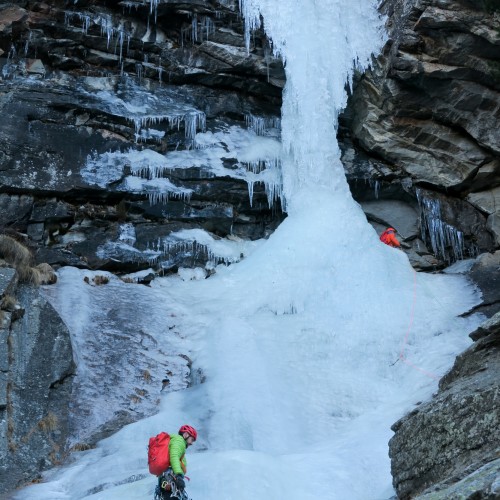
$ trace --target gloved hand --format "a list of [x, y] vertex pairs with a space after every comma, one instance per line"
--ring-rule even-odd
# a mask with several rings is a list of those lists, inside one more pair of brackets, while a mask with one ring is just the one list
[[179, 490], [184, 490], [185, 486], [185, 482], [183, 477], [184, 476], [180, 474], [175, 476], [175, 481], [176, 485]]

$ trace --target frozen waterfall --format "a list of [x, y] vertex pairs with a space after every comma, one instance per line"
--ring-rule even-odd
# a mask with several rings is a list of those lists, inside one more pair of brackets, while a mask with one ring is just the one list
[[[345, 85], [350, 85], [353, 67], [364, 68], [383, 42], [382, 27], [374, 1], [358, 0], [240, 0], [249, 32], [260, 23], [261, 15], [275, 52], [285, 60], [287, 80], [282, 113], [283, 169], [284, 195], [289, 216], [268, 240], [259, 242], [245, 260], [229, 267], [219, 266], [215, 275], [206, 280], [186, 279], [186, 275], [158, 279], [135, 295], [131, 316], [144, 319], [143, 329], [160, 344], [167, 343], [168, 334], [158, 321], [166, 310], [173, 317], [193, 361], [193, 371], [201, 370], [207, 381], [162, 397], [160, 414], [128, 426], [92, 450], [76, 454], [72, 464], [46, 474], [46, 481], [19, 492], [15, 498], [60, 499], [152, 499], [156, 478], [147, 474], [146, 446], [149, 436], [164, 430], [172, 432], [185, 422], [198, 427], [200, 439], [188, 452], [189, 495], [195, 500], [314, 500], [384, 500], [393, 497], [387, 443], [391, 436], [390, 426], [416, 403], [430, 396], [437, 386], [436, 379], [450, 367], [455, 355], [469, 344], [468, 334], [480, 320], [457, 316], [478, 302], [475, 290], [460, 276], [415, 274], [404, 253], [380, 243], [376, 234], [349, 193], [336, 140], [337, 116], [346, 103]], [[49, 298], [69, 323], [75, 336], [82, 335], [77, 325], [92, 324], [93, 311], [83, 305], [77, 316], [67, 302], [79, 271], [62, 270], [58, 284]], [[126, 300], [129, 283], [117, 283], [107, 305]], [[411, 364], [398, 361], [401, 351]]]
[[335, 189], [347, 195], [348, 189], [340, 159], [340, 153], [336, 138], [338, 115], [345, 106], [347, 98], [346, 85], [351, 85], [353, 68], [363, 69], [368, 66], [372, 54], [381, 48], [383, 40], [383, 24], [377, 12], [375, 2], [363, 0], [348, 2], [341, 0], [310, 1], [292, 0], [277, 3], [271, 0], [240, 0], [241, 9], [246, 20], [246, 39], [248, 45], [251, 30], [261, 25], [259, 20], [264, 19], [264, 27], [271, 40], [274, 52], [284, 60], [287, 81], [283, 97], [282, 120], [282, 140], [285, 154], [284, 165], [284, 192], [288, 207], [296, 205], [295, 193], [305, 189], [313, 192], [321, 186], [330, 191]]

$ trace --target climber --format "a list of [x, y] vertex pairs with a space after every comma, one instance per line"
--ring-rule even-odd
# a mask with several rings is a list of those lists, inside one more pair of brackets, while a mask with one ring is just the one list
[[186, 499], [184, 474], [186, 473], [186, 467], [185, 450], [197, 440], [197, 431], [192, 427], [188, 425], [182, 425], [177, 434], [171, 434], [169, 445], [168, 444], [170, 463], [170, 467], [162, 474], [158, 477], [158, 485], [155, 492], [155, 500], [165, 500], [175, 498], [182, 499]]
[[397, 233], [396, 229], [389, 227], [382, 233], [380, 237], [380, 241], [392, 247], [399, 248], [402, 246], [396, 237], [396, 233]]

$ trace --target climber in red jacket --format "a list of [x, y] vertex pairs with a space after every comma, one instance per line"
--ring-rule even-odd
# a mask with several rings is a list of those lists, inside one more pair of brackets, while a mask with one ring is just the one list
[[392, 247], [399, 248], [402, 246], [396, 237], [396, 232], [397, 232], [394, 228], [390, 227], [389, 227], [381, 234], [380, 239], [382, 242]]

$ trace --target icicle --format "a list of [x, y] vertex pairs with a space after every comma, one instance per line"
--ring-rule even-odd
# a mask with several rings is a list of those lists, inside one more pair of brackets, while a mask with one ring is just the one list
[[143, 69], [143, 67], [141, 63], [136, 63], [135, 67], [136, 71], [136, 74], [139, 84], [140, 85], [142, 81]]
[[193, 18], [191, 22], [191, 38], [192, 42], [197, 42], [198, 40], [198, 33], [197, 26], [198, 28], [197, 14], [195, 13]]
[[246, 113], [245, 118], [246, 126], [250, 129], [254, 131], [256, 135], [263, 136], [268, 135], [269, 129], [274, 129], [281, 130], [281, 122], [280, 118], [276, 117], [261, 117], [253, 115], [250, 113]]
[[365, 178], [365, 183], [368, 182], [368, 184], [370, 187], [374, 189], [374, 195], [377, 200], [379, 197], [379, 192], [380, 184], [378, 180], [374, 180], [370, 178], [366, 179]]
[[157, 68], [158, 74], [159, 83], [161, 84], [162, 82], [162, 78], [163, 68], [161, 64], [161, 58], [159, 58], [159, 63]]
[[123, 55], [123, 45], [126, 38], [127, 42], [127, 53], [129, 49], [131, 34], [121, 29], [114, 28], [111, 16], [107, 15], [101, 15], [93, 17], [89, 14], [76, 12], [65, 12], [65, 24], [69, 25], [72, 18], [77, 17], [82, 23], [82, 30], [85, 35], [87, 35], [91, 22], [99, 26], [101, 32], [101, 36], [106, 36], [107, 42], [107, 49], [109, 50], [111, 41], [116, 37], [117, 37], [115, 44], [114, 51], [115, 55], [119, 44], [119, 62], [121, 62]]
[[29, 34], [27, 39], [25, 43], [24, 53], [24, 57], [27, 57], [28, 52], [29, 48], [29, 44], [31, 40], [32, 36], [32, 32], [30, 31], [29, 30]]
[[269, 208], [273, 207], [275, 203], [279, 200], [284, 204], [282, 185], [281, 161], [278, 159], [267, 159], [240, 163], [248, 170], [252, 172], [253, 177], [245, 177], [248, 186], [250, 202], [251, 207], [253, 202], [254, 187], [255, 183], [263, 183], [265, 188]]
[[[138, 142], [141, 138], [141, 130], [145, 127], [152, 124], [156, 125], [162, 122], [166, 121], [171, 130], [176, 128], [180, 130], [181, 124], [184, 124], [185, 132], [185, 137], [190, 141], [191, 146], [198, 130], [205, 131], [206, 127], [206, 114], [200, 111], [194, 111], [183, 114], [173, 115], [165, 115], [134, 117], [127, 117], [127, 119], [134, 122], [136, 142]], [[137, 75], [140, 80], [142, 74], [142, 65], [137, 63], [136, 68]]]
[[15, 63], [14, 65], [13, 61], [16, 56], [17, 52], [13, 43], [11, 46], [7, 55], [7, 59], [5, 64], [2, 69], [2, 75], [4, 78], [8, 78], [12, 75], [16, 68]]
[[266, 45], [264, 48], [264, 58], [266, 65], [267, 78], [267, 82], [271, 81], [270, 80], [270, 69], [269, 71], [271, 55], [270, 53], [270, 49], [266, 43]]
[[[121, 63], [122, 60], [123, 50], [124, 35], [123, 31], [119, 31], [119, 35], [117, 41], [117, 43], [119, 43], [120, 50], [119, 51], [119, 62]], [[115, 54], [116, 52], [116, 43], [115, 45]]]
[[157, 21], [157, 8], [160, 1], [161, 0], [150, 0], [150, 13], [151, 15], [154, 11], [154, 15], [155, 25]]
[[440, 200], [424, 197], [421, 191], [417, 189], [416, 194], [421, 212], [421, 233], [423, 241], [429, 241], [433, 252], [436, 256], [449, 263], [464, 258], [465, 246], [463, 233], [445, 222], [441, 218], [441, 209]]

